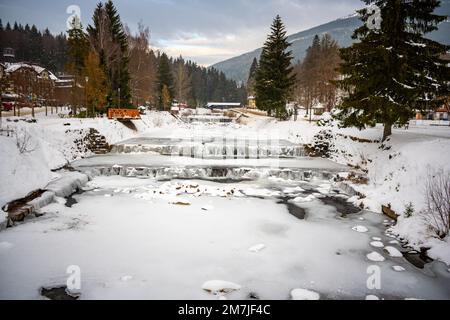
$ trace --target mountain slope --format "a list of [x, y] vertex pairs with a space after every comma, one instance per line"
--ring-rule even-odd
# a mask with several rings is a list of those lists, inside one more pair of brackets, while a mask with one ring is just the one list
[[[303, 60], [307, 49], [311, 44], [315, 35], [329, 34], [338, 42], [341, 47], [346, 47], [351, 45], [354, 41], [351, 37], [355, 29], [361, 25], [362, 23], [358, 16], [355, 15], [340, 19], [289, 36], [288, 39], [292, 44], [291, 49], [293, 53], [295, 61]], [[216, 64], [212, 66], [217, 69], [224, 72], [227, 77], [240, 82], [241, 81], [246, 82], [248, 77], [249, 70], [252, 62], [255, 57], [259, 59], [262, 51], [262, 47], [253, 51]], [[441, 24], [439, 30], [429, 36], [434, 40], [450, 45], [450, 20]], [[442, 15], [450, 16], [450, 0], [444, 0], [437, 12]]]

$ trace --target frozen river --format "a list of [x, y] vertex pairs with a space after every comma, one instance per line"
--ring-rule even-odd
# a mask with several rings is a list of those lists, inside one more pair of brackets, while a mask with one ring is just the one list
[[[215, 139], [197, 141], [138, 138], [119, 144], [111, 154], [84, 159], [73, 164], [74, 168], [92, 174], [92, 180], [77, 194], [68, 200], [63, 199], [44, 208], [45, 215], [31, 219], [0, 234], [0, 299], [41, 299], [40, 287], [57, 287], [66, 284], [68, 266], [77, 266], [81, 272], [81, 299], [290, 299], [292, 290], [303, 289], [318, 293], [321, 299], [364, 299], [369, 296], [385, 299], [450, 299], [450, 274], [444, 264], [435, 262], [421, 266], [412, 265], [402, 254], [410, 251], [385, 230], [393, 223], [381, 215], [355, 208], [349, 202], [352, 195], [340, 190], [334, 182], [334, 175], [348, 169], [327, 160], [306, 158], [294, 153], [302, 148], [284, 141], [275, 148], [285, 154], [275, 160], [267, 153], [256, 151], [257, 157], [246, 156], [255, 142], [244, 143], [233, 150], [231, 159], [220, 153], [205, 150], [222, 150]], [[235, 284], [234, 289], [220, 290], [214, 294], [203, 289], [208, 282], [217, 280]], [[164, 153], [180, 145], [189, 146], [189, 150], [202, 150], [199, 156], [180, 156], [178, 148], [173, 157]], [[367, 285], [375, 271], [376, 286]], [[168, 145], [171, 149], [156, 149]]]

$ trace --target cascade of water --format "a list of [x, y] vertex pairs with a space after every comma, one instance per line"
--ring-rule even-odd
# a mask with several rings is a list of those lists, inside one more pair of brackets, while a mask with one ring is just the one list
[[191, 140], [180, 143], [169, 143], [165, 145], [157, 144], [118, 144], [113, 147], [112, 153], [125, 154], [156, 153], [167, 156], [183, 156], [195, 158], [209, 158], [232, 159], [252, 159], [275, 158], [287, 158], [302, 157], [306, 156], [304, 146], [291, 144], [285, 142], [281, 143], [273, 143], [269, 140], [258, 140], [254, 141], [246, 140], [239, 140], [235, 139], [230, 141], [223, 138], [223, 141], [204, 142]]
[[90, 174], [98, 176], [117, 176], [146, 178], [163, 180], [180, 179], [211, 179], [244, 180], [255, 180], [263, 178], [278, 178], [286, 180], [307, 181], [315, 178], [325, 180], [330, 180], [335, 175], [331, 172], [320, 170], [296, 169], [280, 169], [258, 168], [217, 167], [141, 167], [119, 166], [112, 166], [110, 167], [103, 167], [84, 169], [89, 171]]

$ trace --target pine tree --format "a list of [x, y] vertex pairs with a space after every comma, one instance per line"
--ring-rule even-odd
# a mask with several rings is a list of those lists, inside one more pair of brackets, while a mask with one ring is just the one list
[[191, 80], [187, 72], [185, 63], [184, 59], [180, 56], [174, 63], [174, 74], [175, 82], [174, 80], [175, 90], [175, 96], [179, 103], [186, 103], [189, 94], [191, 89]]
[[165, 109], [164, 101], [163, 92], [165, 86], [171, 99], [174, 95], [173, 78], [171, 68], [170, 61], [167, 55], [164, 53], [160, 56], [159, 60], [157, 76], [158, 103], [161, 110]]
[[68, 32], [67, 49], [67, 61], [66, 70], [70, 73], [77, 77], [80, 77], [84, 68], [85, 59], [89, 51], [89, 43], [86, 34], [84, 33], [82, 25], [79, 21], [78, 17], [75, 17], [71, 24], [71, 28]]
[[280, 119], [285, 119], [287, 116], [286, 104], [291, 96], [293, 88], [295, 84], [295, 77], [291, 63], [293, 57], [291, 51], [287, 51], [291, 44], [287, 40], [285, 28], [279, 15], [274, 20], [271, 28], [271, 32], [263, 48], [260, 60], [260, 64], [256, 74], [256, 82], [255, 86], [256, 96], [256, 101], [257, 105], [260, 109], [268, 111], [269, 114], [273, 114]]
[[341, 50], [341, 57], [344, 61], [340, 67], [340, 72], [344, 75], [343, 80], [337, 82], [338, 86], [350, 94], [344, 98], [340, 107], [341, 111], [338, 117], [342, 122], [342, 126], [355, 126], [361, 129], [368, 125], [372, 126], [379, 122], [384, 124], [383, 142], [392, 134], [392, 128], [394, 124], [405, 125], [409, 120], [416, 110], [428, 110], [441, 105], [444, 97], [448, 96], [450, 75], [449, 70], [445, 62], [439, 56], [445, 53], [448, 47], [428, 39], [424, 35], [437, 29], [437, 25], [447, 17], [435, 15], [434, 12], [440, 2], [436, 0], [410, 1], [392, 0], [363, 0], [369, 5], [376, 5], [381, 11], [381, 23], [379, 29], [374, 29], [370, 23], [373, 19], [373, 10], [369, 8], [360, 11], [364, 25], [355, 31], [353, 38], [360, 40], [351, 47]]
[[247, 80], [247, 86], [248, 94], [252, 96], [256, 95], [255, 94], [255, 87], [254, 89], [256, 79], [256, 75], [258, 67], [258, 61], [255, 57], [254, 59], [249, 72], [248, 82]]
[[104, 69], [107, 76], [108, 92], [108, 104], [112, 106], [131, 107], [130, 75], [128, 68], [129, 61], [128, 52], [128, 39], [116, 8], [111, 0], [108, 0], [105, 4], [99, 3], [94, 11], [93, 20], [93, 24], [88, 27], [91, 44], [97, 53], [100, 59], [100, 63]]

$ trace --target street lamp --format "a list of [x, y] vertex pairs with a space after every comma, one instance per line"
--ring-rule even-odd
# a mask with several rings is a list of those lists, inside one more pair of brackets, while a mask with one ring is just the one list
[[119, 110], [121, 106], [121, 100], [120, 102], [121, 98], [121, 89], [119, 86], [118, 91], [118, 106]]

